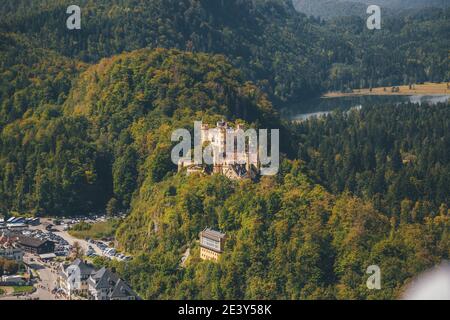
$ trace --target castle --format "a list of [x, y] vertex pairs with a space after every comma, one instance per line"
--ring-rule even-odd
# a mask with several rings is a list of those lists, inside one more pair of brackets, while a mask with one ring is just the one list
[[[210, 127], [206, 124], [201, 124], [201, 136], [200, 141], [203, 153], [203, 148], [210, 150], [212, 163], [210, 164], [198, 164], [194, 163], [189, 159], [181, 160], [178, 164], [178, 171], [186, 169], [188, 175], [194, 173], [199, 172], [205, 174], [220, 174], [234, 180], [245, 179], [255, 179], [259, 173], [259, 167], [258, 150], [256, 146], [251, 147], [252, 141], [244, 141], [244, 148], [238, 148], [238, 135], [245, 133], [243, 128], [240, 124], [235, 128], [230, 127], [226, 121], [218, 121], [215, 129]], [[229, 143], [230, 137], [232, 138], [231, 146]]]

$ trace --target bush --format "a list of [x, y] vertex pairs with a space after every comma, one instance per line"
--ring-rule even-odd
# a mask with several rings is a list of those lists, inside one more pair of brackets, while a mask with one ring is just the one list
[[92, 227], [92, 225], [87, 223], [83, 221], [75, 225], [71, 228], [71, 230], [76, 231], [87, 231], [91, 229]]
[[12, 275], [17, 273], [19, 269], [19, 265], [16, 261], [5, 259], [0, 259], [0, 276], [4, 274]]

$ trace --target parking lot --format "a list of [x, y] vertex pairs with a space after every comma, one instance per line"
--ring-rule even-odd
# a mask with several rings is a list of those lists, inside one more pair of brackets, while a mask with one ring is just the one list
[[[110, 259], [127, 260], [132, 258], [117, 252], [115, 248], [111, 247], [107, 242], [99, 240], [87, 240], [75, 238], [69, 234], [68, 229], [71, 225], [84, 221], [87, 223], [94, 223], [100, 221], [104, 218], [97, 218], [97, 220], [83, 218], [85, 219], [61, 219], [57, 225], [54, 225], [54, 220], [50, 219], [42, 218], [40, 225], [31, 227], [28, 231], [24, 231], [23, 233], [29, 233], [28, 235], [41, 239], [50, 240], [56, 242], [55, 251], [56, 256], [68, 256], [75, 242], [78, 242], [87, 256], [92, 258], [96, 256], [106, 257]], [[52, 225], [51, 229], [47, 230], [49, 225]]]

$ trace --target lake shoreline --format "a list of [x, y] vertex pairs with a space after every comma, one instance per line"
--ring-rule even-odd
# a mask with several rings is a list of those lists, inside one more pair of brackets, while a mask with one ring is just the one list
[[282, 117], [287, 120], [296, 122], [305, 120], [312, 117], [320, 117], [328, 114], [334, 110], [348, 110], [354, 108], [362, 108], [368, 105], [373, 105], [388, 104], [395, 105], [401, 103], [426, 104], [434, 105], [440, 103], [448, 103], [450, 100], [450, 94], [437, 94], [413, 95], [409, 94], [385, 95], [376, 95], [378, 94], [365, 95], [359, 94], [357, 95], [332, 97], [324, 98], [320, 98], [309, 100], [291, 108], [287, 108], [282, 111]]
[[393, 87], [378, 87], [371, 90], [369, 88], [361, 89], [356, 89], [351, 92], [347, 93], [339, 92], [329, 92], [320, 97], [325, 99], [334, 98], [351, 97], [370, 96], [437, 96], [450, 95], [450, 90], [447, 86], [447, 83], [424, 83], [426, 84], [415, 85], [410, 89], [409, 85], [399, 86], [395, 86], [395, 88], [399, 88], [397, 92], [392, 90]]

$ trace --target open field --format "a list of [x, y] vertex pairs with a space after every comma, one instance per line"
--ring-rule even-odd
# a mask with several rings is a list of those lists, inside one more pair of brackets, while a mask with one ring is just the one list
[[111, 219], [106, 221], [90, 224], [83, 222], [73, 226], [69, 232], [70, 235], [76, 238], [81, 239], [100, 239], [104, 238], [113, 237], [118, 226], [118, 220], [114, 219]]
[[14, 294], [20, 294], [31, 293], [35, 290], [33, 286], [13, 286]]
[[22, 294], [29, 294], [35, 291], [35, 288], [32, 286], [5, 286], [0, 288], [0, 295], [7, 294], [11, 294], [15, 295]]
[[410, 90], [409, 85], [398, 86], [399, 90], [396, 92], [392, 92], [392, 87], [383, 87], [373, 88], [371, 92], [369, 88], [361, 89], [354, 89], [352, 93], [330, 92], [327, 93], [322, 97], [327, 98], [346, 97], [357, 96], [380, 95], [443, 95], [450, 94], [450, 90], [447, 83], [426, 83], [414, 85]]

